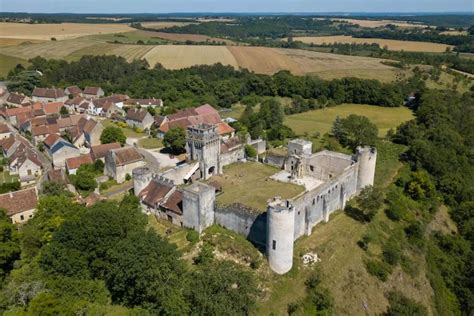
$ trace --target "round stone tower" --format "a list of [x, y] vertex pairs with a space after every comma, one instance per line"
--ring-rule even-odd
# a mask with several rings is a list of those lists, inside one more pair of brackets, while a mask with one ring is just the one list
[[367, 146], [365, 147], [357, 147], [357, 159], [359, 163], [358, 179], [358, 183], [357, 187], [358, 191], [369, 185], [373, 185], [374, 183], [375, 170], [376, 164], [377, 152], [376, 148]]
[[153, 177], [153, 174], [150, 168], [146, 167], [139, 167], [132, 170], [134, 192], [137, 197], [141, 191], [150, 183]]
[[282, 200], [277, 197], [272, 200], [268, 203], [267, 214], [267, 235], [266, 252], [270, 268], [278, 274], [284, 274], [291, 270], [293, 261], [294, 229], [295, 220], [294, 207], [286, 200]]

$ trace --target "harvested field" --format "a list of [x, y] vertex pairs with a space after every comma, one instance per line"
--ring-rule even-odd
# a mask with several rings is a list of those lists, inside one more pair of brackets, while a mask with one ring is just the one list
[[307, 37], [295, 37], [294, 40], [309, 44], [313, 43], [319, 45], [324, 44], [341, 43], [345, 43], [349, 44], [353, 43], [360, 44], [369, 43], [367, 44], [375, 43], [379, 44], [382, 48], [386, 46], [389, 50], [402, 51], [400, 50], [415, 52], [439, 52], [437, 53], [445, 52], [447, 47], [453, 48], [453, 46], [449, 45], [435, 43], [411, 41], [406, 41], [371, 38], [355, 38], [351, 36], [342, 35], [338, 36]]
[[44, 42], [41, 40], [29, 40], [14, 38], [0, 38], [0, 47], [10, 46], [21, 45], [25, 45], [33, 43], [37, 43]]
[[230, 52], [233, 54], [240, 68], [244, 68], [249, 69], [258, 73], [271, 74], [275, 73], [281, 70], [288, 70], [295, 74], [300, 74], [302, 71], [296, 62], [286, 56], [276, 49], [263, 47], [229, 47]]
[[376, 72], [381, 70], [385, 71], [394, 68], [383, 64], [381, 59], [367, 57], [351, 56], [317, 52], [304, 50], [286, 49], [275, 49], [280, 53], [284, 55], [298, 65], [299, 71], [294, 74], [317, 74], [321, 72], [334, 71], [349, 71], [352, 75], [357, 77], [358, 70], [371, 71]]
[[85, 39], [74, 39], [76, 40], [54, 41], [50, 41], [34, 44], [26, 44], [1, 48], [0, 49], [0, 53], [25, 59], [29, 59], [38, 56], [40, 56], [48, 59], [53, 58], [62, 58], [69, 55], [78, 50], [83, 49], [87, 47], [93, 46], [95, 42]]
[[167, 22], [161, 21], [163, 22], [145, 22], [141, 23], [142, 26], [147, 28], [158, 29], [162, 29], [170, 27], [178, 26], [184, 26], [192, 24], [196, 24], [198, 23], [186, 22]]
[[200, 45], [196, 46], [182, 45], [162, 45], [160, 46], [156, 46], [146, 54], [144, 57], [152, 67], [158, 63], [161, 63], [165, 68], [174, 69], [180, 69], [190, 67], [196, 65], [211, 65], [219, 62], [225, 65], [230, 65], [238, 69], [238, 63], [230, 51], [224, 46], [210, 46]]
[[314, 73], [319, 77], [326, 80], [338, 79], [346, 77], [356, 77], [362, 79], [377, 80], [384, 83], [389, 83], [394, 81], [400, 78], [405, 78], [411, 76], [410, 70], [393, 68], [391, 69], [357, 69], [356, 73], [350, 69], [344, 69], [321, 71]]
[[0, 54], [0, 76], [7, 76], [10, 70], [14, 68], [17, 64], [21, 64], [26, 67], [29, 64], [26, 60], [15, 57]]
[[224, 42], [228, 45], [234, 45], [235, 42], [226, 39], [210, 37], [205, 35], [191, 34], [166, 33], [164, 32], [146, 32], [148, 36], [156, 37], [164, 39], [171, 41], [180, 42], [192, 41], [193, 42]]
[[333, 123], [337, 116], [344, 118], [351, 114], [355, 114], [365, 116], [371, 120], [379, 128], [379, 136], [385, 136], [387, 132], [390, 128], [395, 128], [403, 122], [413, 119], [413, 115], [412, 111], [405, 107], [395, 107], [393, 108], [368, 105], [344, 104], [328, 108], [315, 110], [297, 114], [291, 115], [285, 117], [285, 124], [292, 128], [296, 134], [301, 135], [305, 133], [312, 135], [317, 132], [322, 135], [330, 131]]
[[337, 18], [333, 18], [332, 21], [343, 21], [347, 23], [354, 24], [356, 24], [362, 27], [368, 28], [372, 28], [383, 27], [389, 24], [395, 25], [402, 28], [423, 28], [427, 27], [427, 25], [415, 23], [410, 23], [405, 21], [387, 20], [367, 20], [353, 19]]
[[49, 40], [53, 37], [60, 40], [75, 38], [87, 35], [97, 34], [114, 33], [126, 32], [134, 30], [126, 24], [87, 24], [73, 23], [51, 24], [37, 24], [15, 23], [0, 23], [0, 37], [5, 38], [30, 39], [43, 40]]

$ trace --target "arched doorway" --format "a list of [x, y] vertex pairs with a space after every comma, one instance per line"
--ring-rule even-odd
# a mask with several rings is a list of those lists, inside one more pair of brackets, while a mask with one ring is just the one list
[[215, 166], [211, 166], [208, 170], [208, 174], [210, 175], [214, 175], [215, 171]]

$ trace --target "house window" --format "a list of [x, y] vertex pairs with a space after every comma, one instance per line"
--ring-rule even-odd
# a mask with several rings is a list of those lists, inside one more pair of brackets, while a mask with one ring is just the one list
[[272, 243], [272, 249], [275, 250], [276, 250], [276, 240], [273, 240]]
[[32, 173], [31, 169], [28, 169], [27, 172], [28, 175], [32, 175]]
[[313, 172], [314, 170], [314, 166], [310, 165], [310, 171]]
[[24, 220], [24, 215], [20, 215], [20, 220], [24, 221], [22, 220]]

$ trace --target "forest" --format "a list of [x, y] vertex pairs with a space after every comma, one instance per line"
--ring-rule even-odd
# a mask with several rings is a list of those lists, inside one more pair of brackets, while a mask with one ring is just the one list
[[[163, 99], [169, 111], [205, 103], [221, 107], [228, 107], [249, 95], [291, 97], [298, 95], [306, 99], [314, 99], [323, 106], [345, 103], [367, 104], [394, 107], [403, 105], [404, 100], [414, 89], [412, 82], [408, 81], [394, 84], [382, 83], [376, 80], [366, 80], [354, 78], [348, 78], [326, 81], [314, 76], [296, 76], [286, 71], [282, 71], [272, 76], [255, 74], [245, 70], [236, 70], [232, 67], [219, 64], [210, 66], [202, 65], [180, 70], [168, 70], [159, 65], [150, 70], [146, 61], [136, 61], [129, 63], [122, 57], [112, 56], [84, 56], [79, 61], [49, 60], [39, 57], [30, 60], [31, 65], [25, 70], [21, 65], [9, 73], [9, 90], [30, 94], [34, 86], [47, 86], [65, 87], [70, 85], [87, 86], [101, 86], [107, 94], [116, 93], [125, 93], [134, 98], [154, 97]], [[33, 71], [40, 71], [43, 76], [35, 76]]]

